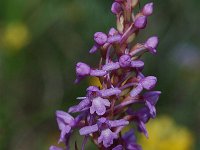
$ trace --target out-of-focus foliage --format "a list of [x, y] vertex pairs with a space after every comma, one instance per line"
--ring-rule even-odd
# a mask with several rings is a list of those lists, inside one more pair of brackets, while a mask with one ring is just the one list
[[[5, 29], [3, 33], [2, 40], [2, 44], [5, 48], [5, 49], [9, 51], [9, 50], [19, 50], [23, 48], [29, 41], [29, 32], [26, 26], [22, 24], [18, 23], [14, 24], [9, 24]], [[13, 53], [15, 52], [11, 51], [11, 53]]]
[[[41, 150], [48, 149], [49, 145], [57, 141], [59, 134], [54, 117], [54, 113], [56, 109], [60, 109], [67, 110], [66, 106], [77, 103], [76, 96], [84, 96], [85, 92], [84, 90], [88, 83], [82, 82], [79, 87], [73, 84], [75, 74], [74, 69], [75, 63], [81, 60], [94, 65], [97, 63], [96, 59], [98, 54], [93, 56], [88, 55], [88, 51], [92, 44], [93, 33], [97, 31], [108, 31], [110, 26], [115, 26], [115, 18], [110, 12], [111, 1], [105, 0], [73, 0], [1, 0], [0, 3], [0, 149], [5, 150], [13, 149], [18, 150]], [[142, 42], [149, 36], [156, 33], [160, 38], [160, 43], [157, 57], [146, 55], [146, 64], [145, 68], [146, 74], [150, 74], [158, 76], [159, 83], [157, 89], [162, 90], [162, 95], [158, 104], [158, 114], [166, 114], [170, 115], [180, 124], [185, 126], [193, 132], [196, 139], [195, 145], [196, 150], [200, 149], [200, 113], [199, 109], [200, 105], [199, 97], [200, 81], [200, 32], [199, 28], [200, 22], [200, 0], [169, 0], [163, 1], [159, 0], [155, 0], [155, 13], [148, 21], [149, 25], [135, 41]], [[147, 0], [141, 0], [141, 7]]]
[[144, 150], [191, 150], [193, 149], [194, 141], [193, 136], [188, 129], [179, 126], [175, 124], [175, 123], [171, 118], [166, 116], [162, 116], [155, 120], [149, 122], [151, 123], [147, 124], [147, 128], [149, 132], [149, 139], [145, 139], [147, 138], [143, 136], [139, 138], [139, 142], [143, 147]]

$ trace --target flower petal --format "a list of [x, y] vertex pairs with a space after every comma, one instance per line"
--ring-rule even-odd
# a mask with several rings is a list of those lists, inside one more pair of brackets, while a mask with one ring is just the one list
[[160, 91], [153, 91], [149, 92], [146, 92], [143, 96], [144, 100], [148, 101], [153, 105], [155, 105], [157, 102], [161, 93]]
[[80, 135], [87, 135], [95, 132], [98, 131], [98, 125], [96, 124], [91, 126], [86, 126], [80, 129], [79, 131]]
[[90, 108], [90, 112], [92, 115], [95, 111], [98, 115], [102, 116], [101, 115], [105, 114], [106, 110], [106, 106], [110, 106], [110, 102], [106, 99], [104, 99], [100, 97], [97, 97], [93, 99], [92, 102], [92, 106]]
[[102, 69], [105, 71], [110, 71], [115, 70], [120, 68], [119, 63], [117, 62], [115, 63], [109, 63], [103, 66]]
[[119, 95], [121, 92], [121, 90], [117, 88], [111, 88], [109, 89], [101, 90], [100, 93], [102, 96], [103, 97], [108, 97], [114, 95]]
[[153, 76], [149, 76], [144, 78], [141, 80], [142, 87], [143, 86], [146, 90], [150, 90], [154, 88], [156, 84], [157, 80], [157, 78]]
[[136, 60], [131, 62], [131, 66], [134, 68], [140, 68], [144, 66], [144, 62], [140, 60]]
[[74, 120], [74, 118], [69, 114], [63, 111], [56, 110], [58, 111], [56, 111], [56, 115], [58, 123], [58, 124], [62, 122], [61, 121], [66, 124], [72, 124]]
[[94, 35], [94, 39], [97, 44], [102, 45], [106, 43], [107, 39], [107, 35], [105, 33], [101, 32], [96, 32]]
[[108, 73], [107, 72], [103, 70], [99, 70], [95, 69], [97, 70], [91, 70], [90, 75], [93, 76], [99, 77], [104, 76]]
[[146, 104], [149, 109], [152, 119], [153, 118], [157, 117], [156, 116], [156, 109], [154, 105], [153, 105], [148, 101], [146, 101]]
[[132, 143], [136, 143], [136, 139], [135, 134], [133, 129], [130, 130], [123, 135], [122, 137], [123, 139], [127, 144]]
[[121, 38], [121, 35], [119, 34], [115, 35], [109, 37], [107, 42], [113, 44], [111, 43], [120, 42]]
[[125, 126], [129, 124], [129, 121], [122, 119], [119, 120], [109, 121], [110, 126], [112, 127]]
[[118, 31], [114, 28], [112, 27], [109, 31], [108, 35], [110, 36], [114, 36], [114, 35], [118, 34]]
[[149, 109], [146, 107], [144, 107], [140, 109], [133, 114], [135, 115], [139, 118], [138, 119], [145, 123], [147, 123], [150, 118], [150, 116]]
[[142, 121], [138, 121], [138, 125], [137, 123], [138, 127], [138, 131], [143, 132], [141, 133], [145, 133], [144, 134], [148, 139], [148, 133], [146, 129], [145, 125]]
[[59, 142], [60, 144], [60, 142], [64, 142], [65, 140], [65, 135], [69, 133], [71, 129], [72, 128], [68, 125], [66, 125], [61, 131]]
[[79, 112], [83, 110], [86, 110], [84, 109], [88, 107], [89, 108], [90, 103], [91, 105], [91, 101], [87, 98], [83, 100], [77, 105], [70, 107], [68, 111], [70, 114], [71, 112], [74, 113]]
[[109, 129], [106, 129], [102, 131], [100, 137], [98, 139], [98, 143], [104, 142], [103, 143], [104, 147], [108, 148], [109, 147], [113, 144], [113, 140], [118, 138], [117, 134], [113, 132]]
[[135, 97], [136, 96], [142, 92], [143, 88], [141, 84], [137, 84], [139, 85], [133, 89], [130, 93], [131, 98], [132, 97]]
[[91, 54], [96, 52], [98, 50], [99, 46], [100, 45], [96, 44], [90, 49], [89, 53], [91, 53]]

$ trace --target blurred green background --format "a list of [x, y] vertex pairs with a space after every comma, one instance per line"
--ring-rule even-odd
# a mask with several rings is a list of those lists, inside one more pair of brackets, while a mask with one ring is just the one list
[[[74, 66], [79, 60], [91, 64], [97, 64], [96, 59], [98, 55], [89, 55], [88, 51], [91, 47], [93, 43], [93, 33], [97, 31], [102, 31], [107, 32], [111, 26], [115, 26], [115, 18], [110, 11], [112, 0], [23, 0], [0, 0], [0, 150], [43, 150], [48, 149], [49, 145], [56, 143], [59, 135], [54, 113], [57, 109], [67, 110], [68, 106], [77, 103], [76, 96], [84, 96], [88, 80], [84, 81], [78, 86], [73, 84], [75, 77], [75, 71]], [[200, 150], [200, 60], [200, 1], [198, 0], [154, 0], [155, 8], [154, 15], [149, 18], [148, 26], [135, 41], [142, 42], [151, 35], [157, 34], [160, 38], [160, 43], [156, 57], [146, 53], [144, 58], [146, 62], [145, 71], [145, 75], [156, 75], [159, 81], [156, 89], [162, 91], [162, 95], [157, 106], [158, 115], [165, 115], [169, 116], [175, 120], [176, 124], [183, 126], [193, 135], [195, 150]], [[141, 6], [149, 1], [141, 0]]]

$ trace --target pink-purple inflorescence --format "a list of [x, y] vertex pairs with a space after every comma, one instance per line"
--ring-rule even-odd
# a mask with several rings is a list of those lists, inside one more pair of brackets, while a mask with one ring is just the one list
[[[160, 91], [152, 91], [156, 84], [157, 78], [153, 76], [145, 76], [141, 73], [144, 67], [144, 63], [140, 58], [146, 51], [156, 55], [156, 50], [158, 43], [158, 38], [155, 36], [150, 37], [143, 43], [138, 43], [132, 47], [131, 43], [140, 30], [146, 27], [148, 18], [153, 12], [153, 3], [147, 3], [135, 16], [133, 12], [135, 7], [137, 7], [139, 0], [115, 0], [112, 5], [111, 9], [112, 13], [116, 15], [117, 21], [117, 29], [111, 28], [108, 34], [101, 32], [96, 32], [94, 35], [94, 45], [89, 52], [94, 53], [99, 51], [101, 55], [98, 68], [93, 68], [82, 62], [77, 63], [76, 68], [76, 73], [77, 77], [74, 83], [77, 83], [86, 76], [93, 76], [98, 78], [102, 86], [101, 88], [96, 86], [89, 86], [86, 90], [86, 96], [76, 98], [81, 100], [79, 104], [69, 108], [68, 112], [60, 111], [56, 111], [56, 116], [58, 125], [61, 132], [59, 142], [65, 143], [66, 147], [65, 149], [69, 149], [69, 145], [70, 137], [73, 133], [74, 129], [78, 129], [80, 135], [84, 137], [81, 149], [83, 150], [88, 139], [90, 139], [97, 145], [98, 149], [105, 150], [142, 150], [141, 146], [136, 143], [135, 130], [131, 128], [127, 133], [122, 133], [122, 129], [127, 126], [131, 127], [131, 124], [136, 126], [137, 130], [142, 133], [148, 138], [148, 134], [145, 125], [150, 118], [156, 118], [156, 111], [155, 106], [161, 93]], [[61, 150], [63, 149], [51, 145], [50, 150]], [[71, 116], [72, 113], [77, 113], [76, 117]], [[74, 149], [78, 149], [77, 143]]]

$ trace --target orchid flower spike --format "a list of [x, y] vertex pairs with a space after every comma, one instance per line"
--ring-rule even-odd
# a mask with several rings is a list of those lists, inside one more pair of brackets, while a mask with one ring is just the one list
[[[96, 66], [89, 65], [83, 62], [78, 62], [75, 69], [76, 73], [76, 78], [75, 83], [79, 83], [84, 78], [89, 76], [94, 77], [100, 82], [98, 86], [90, 86], [86, 88], [85, 94], [77, 98], [77, 104], [68, 108], [68, 112], [57, 110], [56, 113], [56, 118], [60, 134], [59, 143], [62, 142], [65, 144], [65, 148], [60, 148], [52, 145], [49, 150], [70, 150], [70, 139], [75, 130], [79, 131], [80, 136], [83, 136], [83, 141], [81, 145], [81, 150], [84, 150], [86, 144], [89, 139], [96, 145], [98, 149], [105, 150], [142, 150], [142, 147], [137, 143], [136, 136], [136, 132], [143, 133], [147, 138], [149, 135], [146, 126], [149, 120], [156, 117], [156, 105], [161, 93], [160, 91], [153, 91], [157, 83], [157, 78], [154, 76], [146, 76], [142, 74], [145, 64], [142, 57], [145, 52], [156, 54], [159, 41], [157, 36], [149, 37], [144, 43], [133, 45], [134, 38], [140, 33], [139, 31], [146, 28], [148, 17], [153, 14], [153, 3], [147, 3], [137, 14], [135, 11], [138, 4], [138, 0], [113, 0], [111, 11], [116, 17], [117, 23], [117, 28], [111, 27], [108, 32], [95, 32], [93, 40], [93, 46], [88, 52], [92, 54], [99, 51], [99, 61]], [[121, 131], [125, 126], [131, 130], [125, 133]], [[131, 128], [130, 124], [134, 124], [134, 129], [130, 129]], [[133, 107], [139, 103], [141, 107]], [[75, 149], [78, 149], [79, 145], [75, 144]]]

